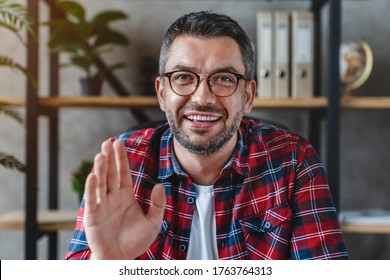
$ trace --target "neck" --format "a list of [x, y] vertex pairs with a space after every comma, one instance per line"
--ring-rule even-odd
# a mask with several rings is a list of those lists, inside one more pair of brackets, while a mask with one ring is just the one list
[[180, 164], [183, 169], [191, 178], [194, 183], [201, 185], [213, 185], [215, 181], [219, 175], [222, 169], [226, 164], [231, 157], [234, 151], [236, 145], [237, 137], [235, 136], [220, 150], [218, 152], [208, 155], [201, 155], [195, 154], [189, 151], [182, 146], [174, 138], [174, 147], [175, 155]]

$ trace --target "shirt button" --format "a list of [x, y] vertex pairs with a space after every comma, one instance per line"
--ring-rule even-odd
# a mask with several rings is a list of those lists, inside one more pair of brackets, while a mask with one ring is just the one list
[[183, 252], [184, 251], [186, 250], [186, 246], [183, 244], [179, 246], [179, 250]]
[[269, 229], [271, 227], [271, 223], [267, 221], [264, 226], [265, 226], [266, 229]]
[[193, 205], [195, 203], [195, 199], [193, 197], [189, 197], [187, 198], [187, 202], [189, 205]]

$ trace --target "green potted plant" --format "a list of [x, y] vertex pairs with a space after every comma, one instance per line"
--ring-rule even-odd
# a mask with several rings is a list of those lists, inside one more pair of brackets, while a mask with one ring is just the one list
[[71, 179], [72, 189], [78, 196], [80, 200], [81, 201], [85, 188], [85, 184], [86, 180], [92, 169], [93, 165], [93, 161], [89, 160], [83, 160], [79, 166], [72, 172]]
[[[0, 0], [0, 27], [14, 34], [20, 40], [23, 45], [26, 45], [20, 33], [20, 32], [26, 28], [31, 35], [35, 38], [37, 38], [31, 28], [31, 20], [29, 19], [27, 9], [20, 4], [14, 3], [10, 3], [6, 0]], [[17, 71], [23, 74], [35, 85], [37, 85], [25, 67], [15, 61], [10, 57], [6, 55], [0, 54], [0, 66], [9, 68]], [[13, 156], [4, 152], [0, 152], [0, 165], [7, 168], [14, 169], [24, 172], [26, 168], [25, 164]], [[11, 118], [20, 124], [25, 125], [25, 121], [16, 109], [5, 104], [0, 104], [0, 115], [4, 115]]]
[[129, 44], [129, 40], [127, 39], [126, 35], [119, 31], [114, 29], [111, 25], [114, 21], [123, 20], [128, 18], [126, 14], [120, 11], [112, 10], [105, 10], [93, 16], [89, 21], [86, 17], [86, 9], [79, 3], [75, 1], [56, 0], [54, 4], [60, 14], [59, 18], [51, 20], [45, 23], [51, 27], [51, 33], [48, 44], [53, 53], [66, 53], [70, 57], [67, 63], [62, 64], [62, 66], [71, 66], [79, 68], [85, 72], [85, 76], [80, 79], [84, 95], [85, 94], [99, 95], [102, 82], [106, 71], [112, 71], [117, 68], [124, 67], [125, 63], [116, 63], [106, 67], [103, 71], [94, 66], [97, 59], [101, 54], [113, 51], [113, 46], [125, 46]]

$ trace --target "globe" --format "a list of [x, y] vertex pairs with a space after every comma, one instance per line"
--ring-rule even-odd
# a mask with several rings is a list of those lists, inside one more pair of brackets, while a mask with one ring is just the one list
[[370, 47], [367, 42], [361, 40], [359, 41], [355, 41], [345, 42], [341, 44], [340, 49], [340, 80], [344, 87], [345, 91], [349, 92], [353, 89], [360, 87], [368, 78], [372, 70], [373, 60], [372, 52]]

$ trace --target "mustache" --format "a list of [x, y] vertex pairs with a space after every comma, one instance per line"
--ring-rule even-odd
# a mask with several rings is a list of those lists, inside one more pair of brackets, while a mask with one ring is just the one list
[[206, 105], [192, 104], [188, 104], [180, 110], [181, 112], [192, 111], [206, 112], [213, 113], [225, 114], [226, 113], [225, 110], [219, 108], [213, 105]]

